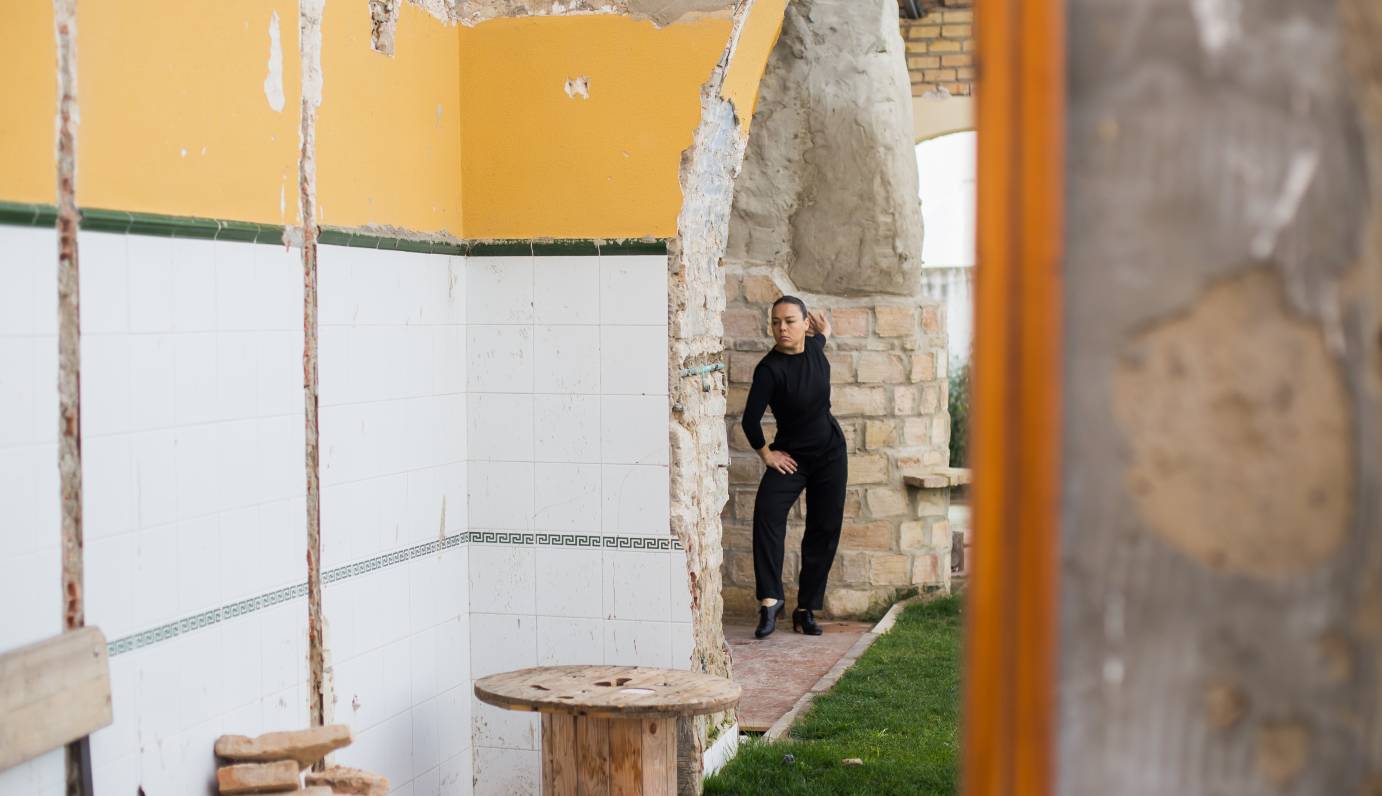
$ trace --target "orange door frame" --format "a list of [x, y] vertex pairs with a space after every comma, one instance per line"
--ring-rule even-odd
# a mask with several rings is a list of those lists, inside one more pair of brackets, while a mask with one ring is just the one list
[[1062, 318], [1061, 256], [1063, 235], [1065, 90], [1065, 17], [1063, 0], [976, 0], [978, 171], [976, 305], [971, 456], [975, 470], [973, 572], [967, 603], [966, 674], [962, 782], [968, 796], [1042, 795], [1055, 788], [1057, 655]]

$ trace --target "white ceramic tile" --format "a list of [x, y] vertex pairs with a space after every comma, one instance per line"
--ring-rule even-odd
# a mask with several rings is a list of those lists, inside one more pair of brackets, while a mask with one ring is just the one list
[[462, 394], [436, 398], [441, 425], [435, 432], [440, 441], [440, 459], [444, 462], [462, 462], [467, 458], [466, 419], [467, 396]]
[[175, 303], [174, 292], [177, 265], [173, 262], [170, 243], [172, 239], [135, 235], [127, 237], [129, 272], [129, 324], [131, 332], [170, 332], [174, 330]]
[[302, 726], [305, 720], [307, 705], [305, 689], [301, 684], [271, 693], [261, 700], [262, 724], [266, 731], [285, 726]]
[[554, 617], [538, 616], [537, 623], [538, 665], [547, 666], [600, 664], [604, 662], [603, 643], [604, 639], [603, 622], [597, 619], [578, 619], [566, 617]]
[[[24, 555], [0, 557], [0, 605], [8, 606], [4, 622], [0, 622], [0, 650], [8, 650], [40, 640], [61, 631], [60, 612], [57, 607], [61, 604], [59, 573], [60, 563], [58, 547], [52, 546]], [[14, 610], [13, 606], [21, 606], [22, 610]]]
[[664, 465], [668, 463], [670, 409], [667, 396], [603, 396], [601, 411], [602, 424], [601, 441], [602, 460], [606, 463], [619, 464], [653, 464]]
[[136, 527], [138, 510], [131, 458], [131, 436], [121, 436], [95, 437], [83, 441], [83, 503], [84, 529], [87, 538], [97, 538], [126, 532]]
[[261, 481], [259, 468], [263, 465], [259, 456], [259, 423], [254, 420], [237, 420], [220, 424], [217, 431], [216, 466], [216, 508], [224, 510], [233, 509], [255, 504], [259, 501], [258, 488]]
[[473, 544], [468, 551], [470, 572], [469, 579], [470, 590], [469, 597], [472, 611], [489, 613], [530, 614], [535, 613], [536, 573], [534, 560], [535, 554], [533, 547], [517, 547], [506, 545]]
[[[100, 435], [129, 431], [131, 412], [131, 380], [138, 375], [132, 370], [130, 358], [130, 338], [125, 335], [103, 335], [83, 334], [81, 341], [82, 430], [84, 439]], [[0, 391], [4, 390], [5, 375], [0, 374]], [[32, 394], [37, 391], [39, 384], [33, 384], [28, 391]], [[56, 402], [56, 391], [52, 397]]]
[[319, 246], [318, 251], [318, 319], [320, 327], [351, 325], [355, 305], [351, 271], [348, 248], [335, 246]]
[[[262, 418], [247, 422], [245, 426], [253, 429], [254, 449], [254, 467], [246, 484], [251, 499], [255, 501], [277, 501], [305, 495], [305, 463], [303, 459], [306, 433], [302, 416], [298, 414]], [[226, 429], [234, 431], [239, 424], [230, 424]]]
[[455, 462], [439, 467], [439, 477], [441, 492], [446, 501], [445, 534], [452, 535], [466, 529], [468, 521], [467, 480], [467, 462]]
[[[58, 512], [59, 494], [56, 445], [41, 445], [0, 450], [0, 517], [7, 518], [0, 526], [0, 556], [20, 555], [55, 545], [60, 537]], [[96, 534], [89, 534], [88, 539], [98, 538]]]
[[468, 390], [475, 392], [496, 392], [527, 393], [533, 391], [533, 332], [530, 326], [473, 325], [468, 327], [466, 373]]
[[219, 518], [213, 515], [177, 522], [176, 528], [178, 611], [180, 615], [190, 615], [216, 607], [221, 603], [221, 574], [220, 565], [221, 539]]
[[601, 323], [606, 324], [638, 324], [665, 325], [668, 320], [668, 279], [666, 258], [658, 256], [601, 256], [600, 261], [600, 283]]
[[534, 453], [534, 406], [532, 396], [519, 394], [477, 393], [468, 396], [467, 416], [468, 424], [469, 456], [470, 460], [532, 461]]
[[669, 667], [671, 663], [671, 624], [667, 622], [655, 622], [613, 620], [605, 622], [605, 664], [610, 665], [632, 665], [658, 667]]
[[410, 646], [410, 682], [411, 704], [416, 705], [426, 701], [435, 699], [439, 694], [437, 670], [437, 629], [433, 627], [415, 633], [406, 641]]
[[[473, 699], [469, 682], [467, 684], [443, 692], [437, 699], [438, 707], [438, 738], [441, 755], [444, 761], [462, 754], [468, 759], [470, 755], [473, 725], [471, 709]], [[464, 783], [469, 793], [469, 780]]]
[[413, 746], [411, 713], [404, 713], [358, 733], [351, 745], [335, 753], [338, 764], [374, 771], [388, 778], [391, 784], [409, 782], [412, 777], [412, 756]]
[[603, 552], [598, 549], [540, 547], [536, 549], [537, 614], [560, 617], [578, 617], [597, 618], [603, 616]]
[[688, 622], [692, 621], [690, 592], [686, 553], [682, 551], [674, 551], [668, 554], [669, 571], [668, 576], [670, 611], [670, 619], [674, 622]]
[[669, 515], [669, 471], [667, 467], [648, 465], [603, 465], [602, 470], [602, 526], [605, 531], [622, 534], [663, 536], [670, 534]]
[[466, 390], [467, 358], [466, 353], [467, 331], [465, 326], [441, 326], [433, 329], [434, 340], [432, 393], [437, 394], [450, 394], [461, 393]]
[[0, 772], [0, 794], [7, 796], [56, 796], [65, 792], [65, 750], [61, 748], [43, 754], [39, 757]]
[[84, 567], [87, 623], [101, 627], [109, 641], [141, 630], [134, 622], [134, 593], [138, 575], [137, 569], [139, 537], [138, 531], [85, 541]]
[[600, 458], [600, 398], [596, 396], [568, 395], [539, 395], [534, 397], [534, 436], [535, 456], [538, 461], [563, 462], [598, 462]]
[[666, 395], [668, 367], [667, 330], [665, 326], [601, 326], [600, 363], [601, 392], [605, 394]]
[[176, 444], [176, 431], [163, 430], [134, 435], [130, 439], [130, 460], [133, 471], [136, 500], [136, 510], [139, 523], [144, 526], [159, 525], [171, 522], [177, 518], [178, 510]]
[[175, 618], [178, 611], [177, 527], [172, 523], [138, 531], [138, 547], [136, 563], [137, 576], [134, 588], [134, 623], [140, 628], [151, 628]]
[[474, 729], [473, 742], [475, 746], [514, 749], [537, 749], [540, 741], [540, 718], [533, 713], [512, 711], [490, 705], [474, 699], [471, 706]]
[[409, 602], [408, 571], [406, 567], [396, 565], [382, 568], [362, 577], [362, 598], [357, 603], [357, 619], [359, 623], [360, 643], [365, 650], [392, 643], [408, 636], [409, 632], [408, 622], [400, 620], [407, 615]]
[[387, 716], [393, 716], [407, 711], [414, 704], [412, 698], [412, 681], [410, 675], [412, 668], [412, 639], [404, 637], [381, 648], [384, 676], [381, 694], [383, 714]]
[[[263, 298], [259, 304], [259, 328], [268, 331], [296, 331], [301, 336], [303, 313], [303, 277], [301, 253], [300, 249], [259, 245], [248, 246], [254, 265], [255, 279]], [[215, 256], [218, 263], [222, 247], [230, 246], [234, 252], [240, 252], [245, 244], [218, 241]]]
[[344, 254], [351, 262], [351, 289], [355, 305], [352, 311], [352, 322], [359, 325], [401, 325], [412, 321], [417, 305], [411, 300], [414, 296], [405, 283], [412, 269], [410, 253], [404, 252], [360, 249], [348, 249]]
[[253, 506], [211, 515], [218, 521], [220, 540], [220, 555], [218, 559], [222, 599], [227, 601], [246, 598], [258, 593], [267, 585], [259, 558], [262, 545], [262, 531], [258, 507]]
[[670, 617], [667, 553], [658, 551], [631, 551], [605, 550], [603, 573], [605, 614], [607, 618], [618, 619], [668, 621]]
[[303, 582], [306, 577], [306, 500], [304, 496], [286, 500], [269, 502], [258, 506], [260, 528], [261, 560], [265, 589], [272, 589]]
[[129, 327], [129, 274], [126, 235], [83, 231], [79, 235], [80, 283], [81, 296], [80, 309], [82, 331], [84, 335], [126, 332]]
[[[243, 416], [233, 411], [235, 407], [227, 407], [223, 398], [219, 393], [217, 335], [205, 333], [174, 334], [170, 337], [174, 353], [174, 365], [175, 413], [163, 425], [183, 425], [208, 422], [225, 417]], [[240, 381], [240, 389], [253, 389], [254, 382], [251, 370], [251, 378]], [[223, 415], [223, 409], [233, 410]], [[252, 400], [247, 406], [252, 407]]]
[[[256, 249], [270, 248], [257, 244], [226, 242], [218, 242], [211, 251], [214, 264], [216, 300], [216, 327], [221, 330], [251, 331], [262, 328], [261, 308], [265, 300], [255, 269]], [[139, 236], [130, 236], [131, 242], [139, 240]], [[300, 259], [300, 250], [294, 249], [297, 253]]]
[[592, 464], [538, 463], [534, 469], [534, 502], [533, 528], [539, 530], [593, 533], [601, 527], [600, 467]]
[[517, 794], [534, 794], [539, 792], [540, 768], [538, 752], [525, 750], [478, 748], [475, 751], [474, 796], [513, 796]]
[[306, 626], [303, 619], [306, 609], [306, 598], [298, 598], [264, 609], [261, 614], [263, 676], [262, 687], [266, 692], [274, 692], [303, 683], [306, 674], [305, 667]]
[[[412, 789], [412, 796], [440, 796], [441, 790], [440, 780], [441, 774], [440, 764], [420, 773], [410, 785]], [[415, 718], [415, 737], [417, 731]], [[418, 753], [415, 748], [415, 758]]]
[[[413, 706], [411, 713], [413, 750], [412, 748], [413, 775], [430, 781], [421, 792], [435, 794], [438, 788], [436, 771], [441, 761], [441, 751], [439, 735], [441, 702], [437, 699], [432, 699]], [[423, 783], [415, 782], [415, 794]]]
[[575, 394], [596, 394], [601, 390], [600, 329], [595, 326], [566, 326], [540, 325], [535, 327], [534, 355], [535, 359], [534, 391], [542, 393]]
[[599, 259], [593, 256], [539, 256], [534, 258], [534, 321], [538, 324], [598, 324], [600, 320]]
[[536, 625], [534, 617], [510, 614], [475, 613], [470, 616], [471, 634], [470, 644], [471, 660], [471, 676], [477, 679], [492, 674], [529, 667], [536, 665]]
[[[7, 286], [0, 294], [0, 335], [56, 334], [56, 302], [57, 238], [54, 227], [45, 228], [6, 226], [0, 229], [0, 251], [5, 252], [5, 257], [0, 258], [0, 284]], [[87, 282], [83, 268], [82, 290], [84, 294]], [[83, 265], [87, 254], [82, 251]], [[83, 311], [83, 326], [87, 323]]]
[[672, 622], [670, 626], [671, 642], [671, 659], [669, 666], [676, 669], [685, 670], [692, 670], [692, 657], [694, 650], [694, 633], [690, 622]]
[[[219, 714], [222, 709], [221, 687], [219, 681], [220, 672], [212, 663], [220, 658], [222, 647], [221, 625], [217, 623], [191, 632], [180, 638], [186, 641], [180, 652], [183, 671], [178, 684], [179, 698], [178, 729], [185, 729], [203, 723]], [[215, 737], [214, 733], [207, 743], [213, 745]], [[155, 646], [153, 654], [160, 654]]]
[[467, 300], [466, 310], [468, 324], [529, 324], [533, 322], [534, 277], [532, 257], [516, 256], [512, 257], [469, 257], [466, 264]]
[[214, 331], [216, 327], [216, 272], [213, 252], [214, 242], [195, 239], [169, 239], [171, 260], [174, 269], [173, 284], [173, 328], [178, 331], [189, 332]]
[[469, 613], [446, 621], [436, 627], [436, 650], [437, 658], [436, 669], [438, 690], [443, 693], [456, 688], [467, 689], [470, 679], [470, 651]]
[[[211, 336], [215, 355], [210, 359], [213, 369], [212, 382], [213, 398], [210, 402], [214, 417], [227, 420], [251, 417], [257, 413], [260, 363], [264, 356], [260, 332], [222, 332]], [[210, 416], [198, 416], [188, 417], [187, 422], [200, 422]], [[301, 384], [300, 350], [298, 353], [299, 364], [297, 381]], [[179, 381], [183, 378], [181, 357], [179, 359]]]
[[302, 384], [302, 336], [300, 331], [269, 331], [258, 334], [257, 386], [255, 406], [259, 416], [291, 414], [301, 415], [303, 411], [304, 395]]
[[[346, 326], [328, 326], [322, 325], [318, 334], [318, 388], [319, 406], [326, 407], [353, 402], [351, 372], [351, 329]], [[299, 354], [298, 359], [298, 385], [300, 394], [301, 382], [301, 367]]]
[[131, 402], [130, 425], [132, 431], [168, 427], [176, 422], [178, 387], [175, 370], [175, 353], [174, 336], [154, 334], [150, 335], [133, 335], [129, 340], [130, 362], [130, 398]]
[[530, 528], [533, 511], [533, 467], [532, 463], [490, 462], [471, 462], [468, 466], [469, 489], [467, 499], [471, 530], [526, 530]]
[[[262, 617], [253, 614], [234, 618], [222, 623], [222, 650], [218, 660], [212, 663], [212, 667], [219, 669], [223, 704], [224, 710], [230, 711], [252, 704], [257, 706], [261, 697], [261, 688], [263, 676]], [[239, 728], [228, 728], [228, 732], [241, 732]], [[256, 728], [244, 728], [253, 732]]]

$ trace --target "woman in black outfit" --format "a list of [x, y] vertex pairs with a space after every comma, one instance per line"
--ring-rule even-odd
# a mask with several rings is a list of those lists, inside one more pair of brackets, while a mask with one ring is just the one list
[[[757, 492], [753, 525], [754, 568], [760, 617], [755, 636], [760, 639], [774, 632], [777, 618], [785, 613], [782, 573], [787, 515], [804, 488], [806, 492], [806, 519], [802, 547], [797, 606], [792, 617], [794, 631], [821, 635], [812, 611], [822, 609], [827, 578], [839, 542], [847, 476], [847, 456], [843, 432], [830, 411], [830, 367], [823, 350], [831, 328], [823, 313], [808, 314], [805, 304], [797, 297], [785, 296], [773, 303], [771, 323], [776, 346], [757, 364], [741, 423], [746, 437], [767, 467]], [[760, 423], [764, 410], [770, 406], [778, 426], [773, 444], [766, 446]]]

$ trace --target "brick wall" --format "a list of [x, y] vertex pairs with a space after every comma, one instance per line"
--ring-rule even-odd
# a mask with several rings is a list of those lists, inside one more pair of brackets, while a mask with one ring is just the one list
[[[904, 486], [899, 468], [910, 464], [940, 466], [948, 464], [949, 419], [946, 407], [946, 341], [942, 306], [924, 299], [878, 298], [865, 300], [806, 296], [809, 307], [827, 311], [834, 329], [826, 351], [832, 366], [832, 408], [845, 433], [849, 456], [849, 475], [843, 532], [826, 599], [826, 611], [835, 615], [858, 615], [890, 602], [902, 589], [949, 586], [950, 533], [946, 517], [949, 497], [933, 490], [921, 491]], [[754, 367], [771, 345], [768, 329], [769, 306], [782, 292], [767, 269], [726, 266], [727, 307], [724, 321], [730, 383], [726, 416], [731, 447], [730, 498], [723, 515], [725, 555], [724, 595], [727, 612], [750, 613], [755, 603], [751, 539], [753, 506], [763, 465], [749, 446], [739, 425]], [[799, 501], [789, 517], [783, 581], [792, 602], [804, 523], [804, 501]], [[765, 436], [771, 441], [775, 428], [769, 413], [763, 421]]]
[[900, 32], [905, 42], [913, 96], [944, 94], [955, 96], [971, 96], [974, 79], [972, 20], [971, 0], [958, 0], [937, 8], [934, 0], [916, 4], [925, 11], [923, 18], [912, 20], [900, 14]]

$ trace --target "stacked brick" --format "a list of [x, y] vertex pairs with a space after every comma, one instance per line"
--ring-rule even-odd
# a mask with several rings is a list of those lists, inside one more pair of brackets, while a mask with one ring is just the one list
[[331, 725], [305, 730], [269, 733], [253, 738], [235, 735], [224, 735], [217, 739], [214, 748], [216, 756], [227, 763], [217, 770], [217, 789], [223, 796], [294, 793], [309, 796], [385, 796], [389, 790], [388, 780], [380, 775], [356, 769], [334, 766], [318, 771], [304, 771], [323, 760], [328, 753], [351, 744], [352, 736], [349, 726]]
[[972, 27], [972, 10], [967, 7], [954, 7], [961, 4], [948, 4], [944, 8], [930, 7], [922, 18], [914, 20], [901, 16], [900, 21], [900, 33], [905, 43], [913, 96], [972, 96], [975, 75], [974, 64], [974, 43]]
[[[831, 364], [833, 411], [845, 433], [850, 458], [843, 533], [826, 600], [826, 612], [838, 616], [858, 616], [884, 607], [905, 590], [949, 589], [951, 533], [947, 522], [948, 496], [943, 490], [920, 490], [904, 485], [901, 470], [945, 466], [948, 462], [949, 419], [947, 411], [946, 342], [941, 306], [918, 299], [877, 298], [864, 305], [860, 299], [815, 299], [811, 309], [827, 310], [834, 330], [826, 352]], [[723, 514], [725, 557], [723, 590], [727, 612], [750, 613], [755, 603], [751, 537], [753, 505], [763, 466], [748, 444], [739, 425], [754, 367], [771, 345], [768, 327], [769, 306], [781, 293], [769, 275], [743, 272], [726, 276], [725, 342], [730, 382], [726, 417], [731, 450], [730, 499]], [[804, 501], [799, 501], [789, 518], [784, 573], [790, 602], [799, 564], [799, 546], [804, 527]], [[771, 440], [775, 430], [770, 413], [763, 421], [765, 436]]]

